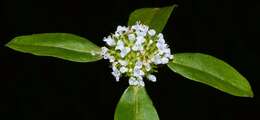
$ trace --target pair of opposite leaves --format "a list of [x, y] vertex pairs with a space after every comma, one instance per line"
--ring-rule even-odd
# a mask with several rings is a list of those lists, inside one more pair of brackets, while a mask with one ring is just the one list
[[[173, 71], [191, 80], [203, 83], [235, 96], [246, 97], [253, 97], [253, 93], [247, 80], [238, 72], [232, 67], [223, 61], [209, 55], [198, 53], [178, 53], [174, 55], [174, 60], [168, 63], [168, 67]], [[90, 62], [102, 59], [100, 55], [100, 48], [85, 38], [76, 35], [65, 33], [45, 33], [43, 34], [38, 34], [19, 36], [10, 41], [7, 46], [15, 50], [36, 55], [57, 57], [59, 58], [76, 62]], [[144, 87], [133, 86], [129, 86], [122, 96], [117, 106], [114, 120], [159, 120], [158, 114], [153, 106], [152, 102], [146, 92]], [[176, 5], [159, 8], [144, 8], [133, 11], [129, 18], [128, 25], [130, 26], [136, 23], [136, 21], [140, 21], [144, 24], [154, 29], [158, 32], [161, 32], [165, 26], [172, 12]]]

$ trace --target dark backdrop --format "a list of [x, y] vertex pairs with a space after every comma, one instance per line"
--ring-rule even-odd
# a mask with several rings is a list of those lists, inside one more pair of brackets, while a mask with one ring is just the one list
[[232, 96], [205, 85], [188, 80], [172, 72], [165, 66], [159, 67], [158, 79], [158, 83], [146, 83], [147, 90], [153, 101], [161, 119], [162, 120], [255, 120], [260, 119], [259, 98], [259, 89], [258, 72], [260, 58], [259, 57], [259, 45], [258, 43], [260, 31], [260, 4], [253, 1], [219, 0], [116, 0], [96, 0], [92, 1], [88, 0], [54, 0], [50, 1], [42, 0], [1, 0], [0, 5], [0, 89], [0, 120], [7, 120], [99, 120], [112, 120], [115, 107], [120, 97], [127, 85], [126, 79], [122, 79], [118, 84], [110, 73], [109, 64], [103, 60], [91, 63], [76, 63], [49, 57], [41, 57], [17, 52], [5, 47], [6, 43], [16, 36], [36, 33], [55, 32], [62, 32], [73, 33], [87, 38], [99, 46], [103, 46], [102, 38], [110, 33], [115, 31], [117, 25], [126, 25], [130, 12], [138, 8], [147, 7], [157, 7], [171, 5], [176, 3], [180, 6], [173, 13], [170, 18], [166, 27], [163, 32], [174, 53], [181, 52], [201, 52], [213, 55], [228, 62], [244, 75], [248, 79], [252, 86], [255, 96], [254, 98], [241, 98]]

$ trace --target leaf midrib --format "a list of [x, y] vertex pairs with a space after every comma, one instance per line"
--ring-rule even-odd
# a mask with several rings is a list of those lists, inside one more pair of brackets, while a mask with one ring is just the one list
[[[247, 91], [245, 91], [245, 90], [238, 87], [237, 87], [231, 83], [227, 82], [222, 79], [218, 78], [217, 76], [213, 75], [208, 72], [207, 72], [197, 69], [196, 68], [181, 64], [177, 63], [175, 63], [174, 61], [171, 63], [179, 65], [180, 66], [181, 66], [195, 70], [197, 70], [198, 71], [206, 74], [213, 77], [214, 78], [221, 80], [223, 83], [226, 83], [235, 88], [239, 88], [239, 90], [247, 93]], [[215, 87], [219, 89], [221, 88], [217, 87]], [[205, 83], [202, 81], [201, 81], [201, 82]], [[191, 77], [190, 79], [192, 79]]]
[[10, 43], [11, 44], [7, 44], [7, 46], [12, 46], [13, 45], [25, 47], [27, 46], [34, 47], [44, 47], [51, 48], [60, 49], [72, 51], [86, 54], [91, 54], [93, 51], [96, 55], [97, 54], [99, 53], [94, 50], [92, 51], [86, 51], [80, 50], [70, 49], [62, 47], [47, 46], [41, 45], [30, 45], [24, 44]]

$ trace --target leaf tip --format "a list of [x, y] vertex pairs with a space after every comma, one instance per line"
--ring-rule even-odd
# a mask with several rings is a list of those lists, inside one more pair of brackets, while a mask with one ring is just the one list
[[248, 95], [245, 97], [248, 97], [253, 98], [254, 96], [254, 94], [251, 88], [248, 92]]
[[10, 41], [4, 45], [5, 47], [12, 48], [11, 45], [12, 47], [12, 40]]
[[177, 4], [173, 4], [172, 7], [175, 8], [180, 6]]

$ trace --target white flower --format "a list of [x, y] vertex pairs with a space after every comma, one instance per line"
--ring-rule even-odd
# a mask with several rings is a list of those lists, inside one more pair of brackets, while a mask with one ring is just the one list
[[156, 54], [152, 59], [152, 61], [156, 64], [161, 64], [162, 63], [161, 58], [159, 54]]
[[143, 49], [144, 49], [142, 44], [138, 42], [137, 42], [133, 45], [132, 50], [135, 51], [143, 51]]
[[102, 40], [104, 41], [110, 46], [114, 46], [116, 44], [114, 39], [110, 36], [109, 35], [106, 39], [106, 37]]
[[147, 64], [144, 64], [146, 71], [150, 71], [151, 69], [151, 65], [149, 63], [145, 63]]
[[116, 81], [119, 81], [120, 77], [123, 76], [129, 77], [129, 85], [145, 86], [144, 77], [151, 81], [156, 82], [156, 77], [151, 73], [157, 70], [156, 69], [158, 64], [167, 64], [173, 57], [170, 49], [165, 41], [162, 33], [158, 33], [153, 29], [149, 29], [149, 27], [138, 22], [135, 25], [127, 27], [123, 26], [118, 26], [116, 32], [110, 36], [104, 38], [103, 41], [107, 44], [108, 48], [103, 46], [101, 49], [101, 54], [105, 60], [107, 58], [112, 65], [112, 75], [115, 77]]
[[118, 26], [117, 29], [116, 33], [120, 34], [119, 35], [129, 30], [128, 29], [128, 28], [124, 26]]
[[134, 68], [134, 69], [133, 73], [134, 71], [133, 75], [136, 77], [141, 77], [145, 74], [144, 73], [140, 68]]
[[163, 64], [167, 64], [169, 61], [169, 59], [165, 57], [162, 57], [161, 60], [162, 65]]
[[101, 47], [101, 54], [103, 55], [105, 54], [110, 50], [106, 47]]
[[164, 50], [163, 48], [163, 52], [166, 54], [171, 54], [171, 52], [169, 48], [165, 48]]
[[135, 68], [140, 68], [138, 69], [142, 68], [143, 63], [141, 62], [143, 61], [138, 60], [135, 65]]
[[156, 44], [157, 48], [161, 51], [164, 51], [164, 49], [167, 49], [167, 43], [166, 45], [164, 39], [159, 39], [157, 43]]
[[109, 57], [109, 52], [108, 54], [109, 49], [105, 47], [102, 47], [101, 50], [101, 55], [102, 55], [104, 59], [108, 59]]
[[113, 66], [112, 69], [113, 69], [112, 74], [116, 79], [116, 81], [119, 81], [121, 73], [120, 72], [117, 68]]
[[149, 29], [149, 27], [145, 25], [140, 24], [139, 31], [141, 31], [147, 33]]
[[122, 48], [120, 54], [121, 57], [123, 58], [132, 50], [128, 47], [124, 47], [126, 48]]
[[158, 36], [159, 39], [164, 39], [164, 37], [162, 33], [159, 33]]
[[116, 72], [114, 71], [113, 70], [112, 74], [115, 78], [117, 82], [118, 82], [120, 78], [120, 74], [118, 74], [117, 70]]
[[135, 84], [136, 78], [132, 77], [130, 77], [129, 80], [129, 85], [137, 85]]
[[137, 79], [133, 77], [130, 77], [129, 81], [129, 85], [139, 85], [139, 83]]
[[144, 87], [145, 85], [144, 81], [143, 80], [139, 80], [139, 85]]
[[108, 55], [109, 62], [111, 62], [111, 63], [115, 61], [115, 57], [110, 55]]
[[115, 50], [122, 50], [124, 47], [124, 42], [122, 40], [118, 40], [117, 43], [117, 47], [116, 45]]
[[173, 54], [172, 56], [170, 50], [169, 52], [165, 51], [164, 52], [164, 57], [166, 57], [170, 59], [173, 59]]
[[150, 74], [148, 76], [147, 74], [147, 79], [153, 82], [156, 82], [156, 77], [154, 75]]
[[148, 32], [149, 35], [154, 36], [156, 32], [154, 29], [150, 29]]
[[141, 44], [145, 42], [145, 38], [143, 36], [139, 36], [137, 37], [136, 38], [136, 44]]
[[120, 70], [121, 73], [124, 73], [128, 71], [128, 68], [124, 67], [121, 67]]
[[146, 34], [146, 32], [140, 31], [136, 31], [137, 36], [145, 36]]
[[129, 33], [128, 38], [130, 41], [134, 41], [135, 39], [135, 35], [134, 34], [130, 34]]
[[138, 79], [136, 80], [142, 81], [144, 79], [142, 78], [144, 77], [140, 76], [135, 77]]
[[149, 29], [149, 27], [145, 25], [143, 25], [139, 23], [137, 23], [137, 24], [131, 27], [131, 28], [135, 30], [137, 36], [146, 36], [147, 33]]

